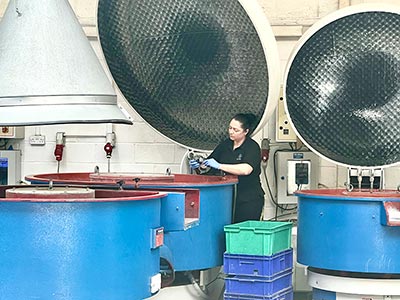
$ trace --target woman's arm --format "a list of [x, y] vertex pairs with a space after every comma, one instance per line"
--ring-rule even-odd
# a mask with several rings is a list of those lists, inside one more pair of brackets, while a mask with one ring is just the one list
[[253, 168], [247, 163], [241, 163], [239, 164], [220, 164], [220, 165], [219, 169], [227, 173], [229, 173], [233, 175], [250, 175], [253, 170]]
[[233, 175], [249, 175], [253, 171], [253, 167], [251, 167], [251, 165], [247, 163], [231, 164], [222, 164], [218, 162], [215, 159], [211, 158], [206, 160], [203, 163], [204, 165], [215, 169], [221, 170], [227, 173], [229, 173]]

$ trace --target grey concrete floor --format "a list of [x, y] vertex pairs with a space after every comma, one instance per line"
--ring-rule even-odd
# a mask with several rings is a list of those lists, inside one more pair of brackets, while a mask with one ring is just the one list
[[294, 295], [293, 299], [296, 300], [312, 300], [312, 293], [311, 291], [309, 292], [294, 292], [293, 297]]

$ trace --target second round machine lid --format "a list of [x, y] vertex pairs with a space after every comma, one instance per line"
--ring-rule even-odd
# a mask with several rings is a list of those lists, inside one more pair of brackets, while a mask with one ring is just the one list
[[286, 109], [292, 124], [298, 136], [309, 148], [325, 158], [341, 165], [363, 167], [379, 167], [392, 165], [400, 162], [400, 7], [381, 5], [359, 5], [340, 10], [323, 19], [308, 30], [299, 42], [288, 64], [285, 76], [285, 88], [284, 93]]

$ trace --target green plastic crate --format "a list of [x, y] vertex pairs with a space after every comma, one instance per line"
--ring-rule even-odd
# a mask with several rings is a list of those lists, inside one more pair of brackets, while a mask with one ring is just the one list
[[239, 223], [224, 226], [224, 229], [226, 237], [226, 252], [233, 254], [244, 254], [269, 256], [289, 248], [291, 247], [291, 238], [292, 222], [262, 221], [246, 221]]

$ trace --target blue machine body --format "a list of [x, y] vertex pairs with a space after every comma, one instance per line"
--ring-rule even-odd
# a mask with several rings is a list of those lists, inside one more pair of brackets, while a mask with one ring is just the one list
[[344, 190], [313, 190], [298, 192], [298, 212], [297, 259], [299, 263], [312, 267], [321, 269], [352, 272], [396, 274], [400, 274], [400, 261], [399, 257], [400, 241], [400, 231], [399, 222], [391, 222], [398, 219], [400, 195], [397, 191], [371, 192], [348, 192]]
[[159, 273], [159, 248], [154, 247], [153, 234], [154, 230], [160, 227], [160, 216], [161, 198], [166, 195], [160, 194], [147, 198], [143, 196], [122, 198], [110, 197], [98, 199], [70, 200], [61, 199], [49, 200], [30, 199], [26, 200], [0, 198], [0, 299], [79, 300], [95, 299], [100, 300], [143, 299], [151, 296], [150, 278]]
[[225, 237], [223, 229], [225, 225], [232, 223], [232, 217], [233, 183], [220, 183], [222, 184], [195, 185], [191, 185], [190, 188], [197, 188], [200, 192], [200, 212], [198, 224], [186, 230], [172, 231], [166, 231], [165, 236], [164, 247], [168, 247], [172, 255], [172, 264], [175, 271], [182, 271], [212, 268], [223, 264], [223, 254], [225, 251]]
[[[168, 253], [167, 259], [176, 271], [187, 271], [211, 268], [223, 265], [223, 254], [225, 250], [225, 243], [224, 226], [232, 223], [232, 209], [235, 186], [238, 178], [234, 176], [205, 176], [181, 174], [175, 174], [170, 176], [130, 174], [126, 173], [114, 173], [97, 175], [92, 173], [58, 173], [56, 174], [42, 174], [26, 177], [26, 179], [34, 184], [46, 184], [51, 179], [54, 183], [69, 184], [79, 184], [100, 187], [115, 186], [118, 181], [124, 181], [123, 189], [128, 190], [136, 189], [157, 190], [166, 191], [169, 195], [162, 200], [162, 224], [165, 228], [163, 253]], [[182, 222], [185, 215], [181, 213], [186, 205], [180, 194], [198, 190], [198, 201], [199, 209], [198, 220], [185, 229]]]

